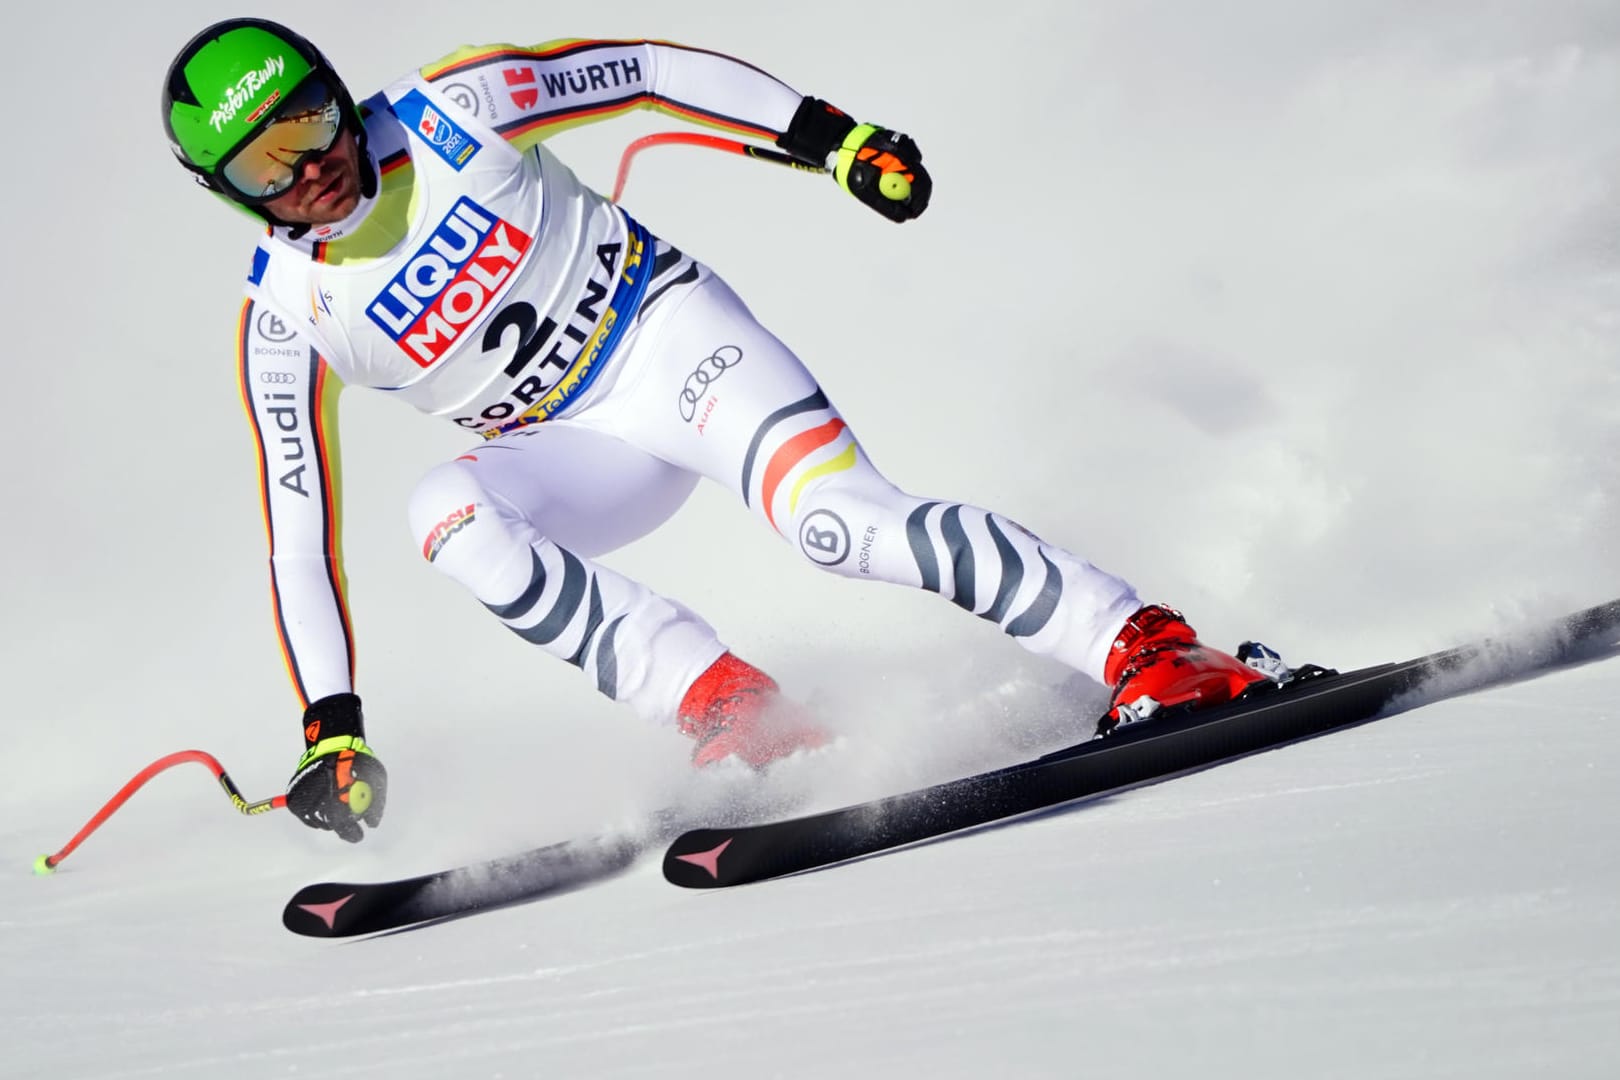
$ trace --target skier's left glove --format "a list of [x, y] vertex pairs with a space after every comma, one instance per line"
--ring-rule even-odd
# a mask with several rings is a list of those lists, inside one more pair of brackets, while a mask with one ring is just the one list
[[910, 136], [868, 124], [857, 124], [853, 119], [822, 100], [806, 96], [802, 101], [788, 128], [776, 141], [780, 147], [795, 157], [811, 164], [826, 166], [834, 152], [833, 175], [842, 188], [892, 221], [903, 222], [919, 216], [927, 207], [931, 194], [931, 177], [921, 164], [921, 152]]
[[375, 829], [381, 822], [386, 802], [387, 772], [365, 741], [360, 698], [353, 694], [339, 694], [320, 699], [306, 708], [304, 719], [306, 749], [287, 787], [287, 807], [308, 827], [333, 830], [341, 839], [353, 843], [363, 839], [362, 822]]

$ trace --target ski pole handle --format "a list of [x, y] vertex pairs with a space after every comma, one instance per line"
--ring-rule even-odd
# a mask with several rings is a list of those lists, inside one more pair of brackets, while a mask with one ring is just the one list
[[622, 195], [628, 176], [632, 160], [641, 150], [654, 146], [673, 145], [697, 146], [729, 152], [815, 174], [828, 174], [831, 170], [826, 167], [807, 163], [784, 152], [726, 137], [696, 132], [666, 132], [644, 136], [630, 143], [622, 154], [611, 200], [617, 203]]
[[154, 776], [176, 765], [193, 761], [203, 765], [211, 771], [234, 807], [242, 814], [252, 816], [285, 807], [285, 794], [253, 802], [246, 800], [217, 759], [204, 751], [186, 750], [167, 755], [151, 763], [129, 780], [79, 831], [66, 845], [54, 854], [38, 856], [34, 864], [35, 874], [49, 874], [93, 832]]

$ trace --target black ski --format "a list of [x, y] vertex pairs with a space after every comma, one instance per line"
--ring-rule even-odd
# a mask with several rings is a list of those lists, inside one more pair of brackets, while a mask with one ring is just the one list
[[311, 937], [350, 937], [402, 929], [556, 895], [610, 879], [628, 869], [645, 852], [656, 851], [696, 820], [753, 820], [791, 812], [802, 802], [803, 792], [759, 785], [760, 778], [750, 774], [711, 784], [699, 797], [707, 806], [665, 807], [633, 825], [605, 831], [598, 836], [561, 842], [527, 851], [397, 880], [361, 883], [323, 882], [301, 887], [283, 909], [283, 924], [289, 931]]
[[[670, 883], [689, 888], [718, 888], [759, 881], [835, 864], [1011, 817], [1170, 776], [1368, 720], [1401, 706], [1401, 696], [1423, 687], [1423, 702], [1527, 673], [1568, 657], [1575, 646], [1600, 640], [1620, 626], [1619, 600], [1569, 615], [1536, 634], [1454, 648], [1404, 662], [1311, 678], [1285, 688], [1267, 689], [1228, 706], [1159, 716], [1028, 762], [841, 809], [739, 828], [707, 828], [684, 832], [666, 850], [662, 871]], [[1496, 661], [1490, 674], [1470, 680], [1463, 668], [1488, 656]], [[1455, 673], [1453, 684], [1423, 685], [1447, 673]]]
[[614, 876], [629, 867], [650, 841], [627, 833], [579, 841], [562, 842], [514, 855], [394, 881], [367, 883], [318, 882], [299, 889], [282, 912], [284, 927], [297, 934], [318, 937], [344, 937], [376, 933], [561, 893]]

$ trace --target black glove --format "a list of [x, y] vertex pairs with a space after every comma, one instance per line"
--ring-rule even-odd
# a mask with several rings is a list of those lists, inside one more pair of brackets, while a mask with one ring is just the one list
[[832, 173], [842, 188], [892, 221], [901, 222], [917, 217], [926, 209], [931, 195], [931, 177], [921, 165], [921, 152], [910, 137], [886, 128], [856, 124], [854, 120], [822, 100], [805, 97], [785, 133], [776, 140], [778, 145], [799, 159], [815, 165], [826, 165], [829, 154], [837, 153]]
[[362, 821], [374, 829], [381, 822], [386, 800], [388, 773], [364, 741], [361, 702], [355, 694], [337, 694], [313, 702], [304, 712], [305, 751], [287, 787], [287, 807], [311, 828], [330, 829], [346, 842], [358, 842], [363, 838]]

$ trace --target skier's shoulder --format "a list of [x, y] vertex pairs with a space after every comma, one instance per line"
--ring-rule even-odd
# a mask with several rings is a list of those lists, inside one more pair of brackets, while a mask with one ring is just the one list
[[488, 126], [478, 89], [473, 82], [457, 81], [434, 83], [415, 69], [394, 80], [360, 105], [371, 149], [384, 173], [423, 151], [442, 159], [459, 173], [484, 146], [500, 141], [500, 135]]
[[243, 288], [249, 300], [274, 302], [272, 297], [294, 279], [304, 276], [303, 265], [309, 262], [307, 254], [277, 241], [270, 228], [261, 232], [253, 249]]
[[297, 297], [307, 292], [310, 261], [306, 254], [277, 241], [267, 229], [260, 237], [253, 251], [244, 286], [245, 300], [243, 333], [250, 336], [256, 334], [274, 344], [282, 344], [291, 339], [300, 328], [293, 312]]
[[506, 42], [461, 45], [417, 70], [420, 77], [431, 83], [439, 83], [461, 76], [493, 74], [495, 69], [508, 65], [551, 59], [567, 55], [583, 48], [610, 44], [604, 41], [580, 38], [563, 38], [530, 45], [523, 45]]

